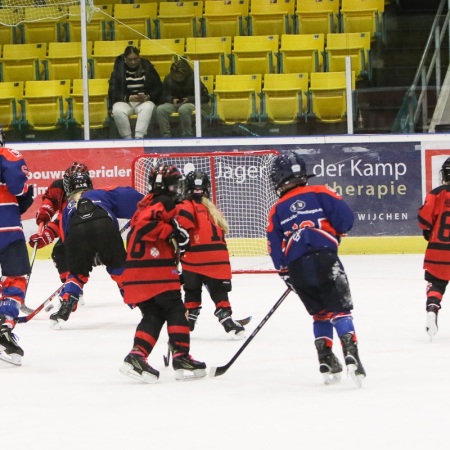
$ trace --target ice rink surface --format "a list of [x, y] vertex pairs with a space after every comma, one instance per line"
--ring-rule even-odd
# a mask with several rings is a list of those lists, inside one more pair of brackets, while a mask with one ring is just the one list
[[[431, 343], [425, 331], [425, 283], [422, 270], [423, 255], [374, 255], [368, 256], [341, 256], [349, 278], [355, 305], [354, 316], [361, 358], [368, 375], [360, 389], [344, 374], [340, 384], [325, 386], [320, 375], [313, 340], [311, 320], [297, 296], [291, 293], [227, 372], [220, 377], [184, 382], [175, 382], [173, 369], [164, 367], [163, 356], [166, 352], [167, 333], [164, 329], [148, 362], [162, 373], [157, 384], [144, 384], [124, 376], [118, 370], [132, 345], [134, 332], [140, 316], [139, 311], [124, 306], [117, 288], [103, 267], [96, 267], [85, 289], [85, 305], [79, 307], [62, 329], [57, 331], [49, 328], [49, 313], [43, 312], [28, 323], [17, 325], [15, 331], [25, 352], [21, 368], [0, 362], [2, 416], [0, 438], [1, 449], [60, 450], [229, 450], [233, 449], [260, 450], [349, 450], [437, 450], [449, 448], [450, 384], [450, 311], [444, 298], [437, 335]], [[286, 289], [276, 274], [240, 275], [233, 276], [232, 304], [235, 318], [254, 316], [246, 331], [249, 336]], [[191, 354], [211, 367], [226, 364], [245, 341], [233, 341], [223, 330], [213, 315], [213, 302], [205, 295], [202, 312], [191, 340]], [[26, 303], [35, 308], [59, 286], [59, 279], [51, 261], [35, 260]], [[342, 359], [340, 345], [335, 337], [335, 353]]]

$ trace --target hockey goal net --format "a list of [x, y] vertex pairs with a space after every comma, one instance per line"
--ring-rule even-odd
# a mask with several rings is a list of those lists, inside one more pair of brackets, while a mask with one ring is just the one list
[[225, 152], [191, 153], [148, 154], [137, 157], [133, 162], [132, 169], [132, 180], [134, 188], [144, 194], [148, 192], [148, 175], [151, 167], [161, 164], [174, 164], [185, 176], [193, 170], [202, 170], [209, 175], [211, 182], [211, 200], [215, 203], [229, 223], [230, 231], [226, 237], [232, 263], [233, 272], [257, 273], [273, 271], [267, 251], [266, 230], [268, 214], [270, 209], [277, 199], [268, 177], [269, 168], [272, 161], [279, 153], [273, 150], [267, 151], [241, 151]]

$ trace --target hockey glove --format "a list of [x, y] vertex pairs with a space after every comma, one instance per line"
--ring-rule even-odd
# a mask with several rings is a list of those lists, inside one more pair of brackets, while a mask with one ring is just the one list
[[183, 228], [179, 224], [175, 219], [171, 219], [170, 223], [173, 227], [173, 233], [169, 236], [169, 240], [173, 238], [177, 243], [180, 255], [183, 255], [187, 249], [189, 245], [189, 233]]
[[281, 268], [278, 273], [281, 278], [285, 283], [288, 288], [295, 292], [295, 290], [290, 280], [289, 274], [287, 268]]
[[431, 230], [423, 230], [423, 236], [426, 241], [430, 241], [429, 240], [431, 236]]
[[32, 185], [31, 184], [28, 188], [27, 192], [22, 195], [16, 197], [18, 203], [20, 214], [22, 214], [26, 212], [32, 204], [34, 200], [33, 195], [34, 190]]
[[52, 217], [55, 215], [55, 211], [52, 206], [51, 206], [47, 204], [43, 204], [36, 214], [36, 222], [38, 226], [42, 223], [47, 226], [47, 223], [51, 221]]
[[41, 233], [36, 233], [30, 236], [29, 241], [29, 245], [34, 248], [34, 247], [37, 242], [37, 249], [43, 248], [53, 242], [56, 237], [57, 237], [53, 229], [48, 227], [45, 227], [42, 231]]

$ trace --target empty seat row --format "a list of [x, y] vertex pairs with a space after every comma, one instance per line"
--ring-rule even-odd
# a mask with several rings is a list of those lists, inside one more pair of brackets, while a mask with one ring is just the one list
[[[338, 0], [254, 0], [208, 0], [204, 1], [170, 2], [125, 4], [102, 4], [92, 10], [87, 25], [87, 39], [92, 41], [155, 38], [215, 37], [226, 36], [246, 35], [330, 33], [335, 32], [367, 32], [373, 38], [383, 34], [384, 0], [343, 0], [340, 8]], [[80, 7], [59, 5], [28, 8], [0, 9], [0, 23], [14, 22], [18, 24], [11, 27], [3, 27], [0, 31], [0, 43], [34, 43], [56, 41], [80, 41], [81, 37]], [[11, 14], [17, 16], [16, 20], [10, 18]]]
[[[211, 111], [208, 118], [212, 122], [219, 122], [225, 124], [233, 124], [237, 122], [268, 121], [282, 124], [291, 123], [311, 117], [324, 122], [338, 122], [344, 120], [346, 113], [346, 81], [344, 72], [324, 72], [311, 74], [301, 73], [295, 74], [237, 75], [223, 75], [203, 77], [202, 81], [207, 85], [211, 93]], [[85, 121], [83, 89], [83, 79], [72, 80], [22, 81], [0, 83], [0, 121], [6, 130], [12, 128], [44, 131], [73, 126], [83, 127]], [[106, 127], [109, 123], [108, 86], [108, 79], [89, 79], [88, 83], [89, 95], [89, 125], [93, 129]], [[352, 75], [352, 90], [356, 89]]]
[[[132, 41], [96, 41], [87, 43], [87, 53], [90, 78], [110, 78], [114, 61], [124, 50], [127, 45], [133, 45], [140, 48], [140, 54], [151, 61], [162, 78], [167, 74], [173, 61], [181, 57], [199, 61], [201, 75], [211, 75], [267, 73], [295, 73], [327, 71], [345, 71], [345, 58], [349, 56], [358, 78], [370, 78], [371, 70], [371, 41], [368, 33], [335, 33], [326, 35], [283, 35], [219, 37], [209, 38], [184, 38]], [[2, 56], [0, 60], [0, 81], [21, 81], [45, 79], [74, 79], [82, 77], [82, 48], [80, 42], [61, 43], [53, 42], [48, 44], [44, 43], [26, 44], [5, 44], [2, 49]]]

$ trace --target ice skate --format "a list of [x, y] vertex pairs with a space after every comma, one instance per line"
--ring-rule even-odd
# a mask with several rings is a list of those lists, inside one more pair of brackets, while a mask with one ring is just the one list
[[427, 307], [426, 327], [426, 331], [430, 338], [430, 340], [437, 334], [438, 330], [438, 314], [439, 308], [436, 304], [432, 304]]
[[320, 372], [323, 376], [324, 384], [328, 385], [331, 384], [337, 383], [341, 380], [342, 366], [335, 354], [332, 351], [331, 347], [327, 346], [325, 339], [316, 339], [315, 344], [318, 354], [319, 364], [319, 368]]
[[17, 336], [12, 333], [12, 329], [7, 322], [10, 322], [5, 315], [0, 315], [0, 359], [11, 364], [21, 366], [21, 360], [24, 354], [23, 350], [18, 344], [18, 340]]
[[147, 383], [155, 383], [159, 378], [159, 371], [151, 367], [147, 362], [146, 358], [141, 354], [131, 352], [133, 353], [128, 354], [124, 360], [123, 364], [119, 370], [123, 374], [131, 378]]
[[201, 307], [197, 307], [199, 308], [188, 309], [187, 312], [187, 316], [189, 324], [189, 328], [191, 332], [194, 331], [194, 330], [198, 316], [199, 316]]
[[60, 299], [61, 305], [58, 311], [50, 315], [50, 327], [54, 329], [60, 329], [63, 321], [67, 321], [71, 313], [76, 310], [78, 302], [78, 298], [72, 295], [71, 294], [67, 300]]
[[350, 333], [346, 333], [340, 337], [341, 342], [342, 344], [345, 361], [347, 368], [348, 373], [357, 386], [361, 388], [363, 379], [366, 377], [366, 373], [359, 358], [357, 343], [353, 339], [354, 336]]
[[237, 340], [245, 338], [245, 328], [239, 323], [233, 320], [231, 316], [231, 311], [228, 309], [224, 309], [220, 308], [214, 313], [218, 318], [220, 323], [224, 328], [226, 332], [230, 334], [233, 338]]
[[[175, 376], [176, 380], [180, 381], [196, 379], [202, 378], [206, 376], [206, 364], [195, 360], [189, 354], [183, 353], [174, 353], [172, 359], [172, 365], [175, 372]], [[188, 374], [183, 373], [188, 370]]]

